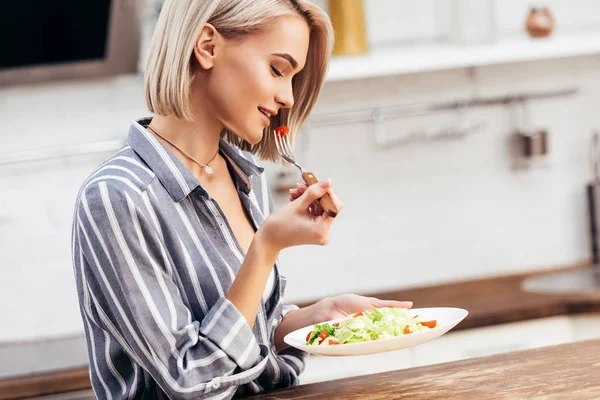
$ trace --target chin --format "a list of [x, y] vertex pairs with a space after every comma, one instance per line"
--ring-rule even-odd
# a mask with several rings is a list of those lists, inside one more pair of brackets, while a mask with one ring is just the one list
[[255, 145], [261, 142], [263, 138], [264, 134], [264, 130], [262, 130], [258, 132], [259, 133], [253, 132], [249, 133], [244, 140], [248, 142], [249, 144], [254, 145]]

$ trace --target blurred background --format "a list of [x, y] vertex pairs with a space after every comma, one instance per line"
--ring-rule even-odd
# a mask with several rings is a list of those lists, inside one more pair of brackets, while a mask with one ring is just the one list
[[[299, 162], [321, 178], [330, 177], [346, 208], [334, 226], [329, 246], [293, 248], [281, 254], [281, 266], [288, 279], [287, 301], [302, 304], [344, 292], [373, 294], [432, 287], [439, 289], [457, 282], [475, 282], [572, 266], [593, 267], [594, 223], [586, 187], [595, 178], [590, 166], [592, 135], [600, 125], [600, 3], [593, 0], [550, 0], [536, 3], [522, 0], [321, 0], [315, 2], [330, 13], [336, 30], [336, 48], [323, 92], [312, 115], [295, 142]], [[5, 381], [4, 398], [14, 398], [19, 378], [47, 376], [63, 371], [85, 371], [72, 376], [79, 384], [65, 387], [84, 389], [87, 353], [72, 271], [70, 235], [74, 202], [81, 183], [93, 169], [123, 145], [131, 119], [150, 115], [144, 103], [142, 74], [150, 38], [161, 4], [160, 0], [97, 0], [93, 2], [32, 0], [4, 2], [0, 20], [0, 260], [0, 389]], [[288, 188], [300, 180], [297, 171], [278, 164], [264, 163], [276, 204], [287, 202]], [[553, 342], [574, 341], [572, 319], [540, 320], [532, 339], [518, 348], [533, 347], [546, 343], [537, 332], [562, 332]], [[313, 367], [307, 368], [305, 383], [375, 371], [376, 367], [325, 373], [317, 358]], [[394, 363], [377, 360], [378, 369], [420, 366], [415, 352], [396, 355]], [[479, 353], [468, 351], [440, 358], [440, 362], [512, 349], [498, 346]], [[27, 392], [32, 396], [64, 389], [43, 390]]]

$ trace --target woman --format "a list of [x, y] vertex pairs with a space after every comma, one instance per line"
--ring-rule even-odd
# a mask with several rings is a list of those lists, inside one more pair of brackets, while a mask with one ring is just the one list
[[286, 124], [296, 133], [312, 109], [323, 82], [332, 45], [332, 29], [326, 14], [310, 2], [291, 0], [166, 0], [158, 20], [145, 73], [146, 100], [153, 117], [132, 121], [126, 146], [97, 169], [82, 186], [76, 207], [73, 231], [73, 256], [81, 311], [88, 342], [91, 378], [96, 397], [104, 399], [139, 398], [224, 399], [297, 384], [308, 354], [286, 346], [282, 338], [294, 329], [377, 306], [411, 307], [411, 303], [386, 301], [354, 295], [345, 295], [324, 299], [306, 308], [283, 304], [285, 281], [276, 263], [279, 252], [288, 247], [309, 244], [326, 245], [333, 219], [322, 213], [316, 201], [328, 192], [340, 210], [342, 206], [327, 180], [308, 187], [301, 185], [291, 192], [290, 203], [273, 212], [262, 168], [256, 165], [251, 152], [271, 161], [278, 159], [271, 132], [277, 126]]

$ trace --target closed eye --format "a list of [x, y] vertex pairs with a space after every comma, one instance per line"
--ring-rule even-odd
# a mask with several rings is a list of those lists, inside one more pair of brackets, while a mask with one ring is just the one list
[[277, 69], [272, 65], [270, 66], [272, 71], [275, 75], [276, 75], [280, 77], [283, 77], [283, 74]]

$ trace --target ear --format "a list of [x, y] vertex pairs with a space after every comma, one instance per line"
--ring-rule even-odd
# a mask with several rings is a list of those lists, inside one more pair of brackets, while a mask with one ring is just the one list
[[205, 70], [211, 69], [214, 65], [217, 45], [220, 44], [220, 35], [213, 25], [206, 23], [202, 29], [200, 34], [197, 39], [194, 48], [194, 54], [201, 67]]

